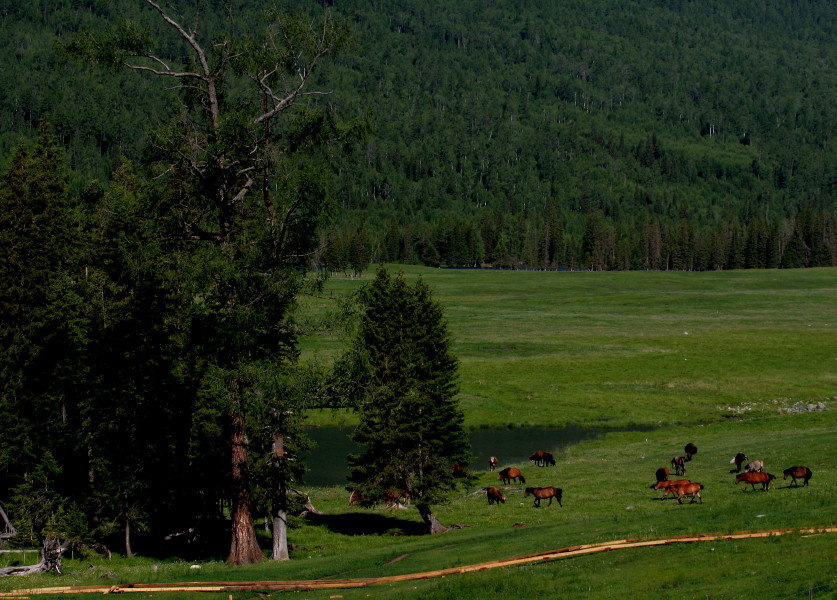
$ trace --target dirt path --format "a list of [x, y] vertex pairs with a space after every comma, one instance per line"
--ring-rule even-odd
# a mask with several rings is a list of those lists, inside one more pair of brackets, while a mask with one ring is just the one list
[[693, 542], [763, 538], [795, 533], [808, 534], [837, 533], [837, 526], [795, 529], [778, 529], [740, 532], [729, 534], [705, 534], [659, 538], [627, 539], [593, 544], [574, 546], [536, 554], [440, 570], [409, 574], [372, 578], [356, 578], [352, 579], [240, 582], [186, 582], [166, 584], [142, 584], [138, 583], [115, 585], [78, 586], [21, 589], [0, 593], [0, 598], [50, 594], [113, 593], [195, 591], [217, 592], [306, 590], [355, 588], [438, 577], [530, 563], [543, 562], [606, 551]]

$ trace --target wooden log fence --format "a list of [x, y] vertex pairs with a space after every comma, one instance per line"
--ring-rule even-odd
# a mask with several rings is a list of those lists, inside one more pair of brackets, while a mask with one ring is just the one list
[[719, 534], [686, 535], [662, 538], [649, 538], [629, 539], [573, 546], [540, 553], [470, 565], [417, 573], [369, 578], [239, 582], [130, 583], [126, 584], [29, 588], [0, 592], [0, 598], [17, 598], [37, 595], [97, 593], [101, 594], [120, 593], [202, 592], [277, 591], [344, 589], [365, 587], [434, 578], [525, 564], [542, 563], [606, 551], [708, 541], [755, 539], [796, 533], [809, 535], [829, 533], [837, 533], [837, 526], [777, 529]]

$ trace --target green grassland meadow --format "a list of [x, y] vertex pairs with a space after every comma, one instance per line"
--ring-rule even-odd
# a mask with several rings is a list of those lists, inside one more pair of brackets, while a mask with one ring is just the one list
[[[520, 484], [504, 485], [488, 468], [435, 512], [442, 522], [457, 528], [436, 536], [421, 535], [418, 511], [348, 507], [348, 492], [341, 486], [304, 489], [322, 516], [291, 519], [291, 561], [232, 568], [221, 562], [203, 562], [198, 570], [182, 560], [67, 559], [65, 574], [1, 580], [0, 591], [28, 587], [182, 581], [247, 581], [377, 577], [458, 567], [578, 545], [627, 539], [837, 525], [837, 269], [700, 272], [557, 272], [435, 269], [389, 266], [412, 277], [422, 276], [444, 306], [460, 367], [460, 397], [467, 428], [493, 430], [510, 427], [579, 425], [615, 431], [558, 452], [554, 468], [518, 463], [529, 485], [562, 487], [564, 504], [535, 508]], [[837, 598], [837, 533], [795, 533], [761, 539], [708, 541], [613, 551], [540, 563], [365, 588], [264, 593], [234, 592], [231, 597], [349, 598], [684, 598]], [[333, 328], [304, 340], [304, 359], [328, 363], [343, 350], [346, 330], [338, 326], [341, 301], [373, 276], [369, 272], [362, 278], [333, 277], [322, 292], [305, 300], [300, 320], [332, 315]], [[681, 452], [688, 441], [699, 447], [685, 476], [704, 485], [701, 502], [678, 501], [652, 489], [655, 471]], [[765, 462], [765, 470], [778, 476], [770, 490], [753, 490], [735, 484], [729, 460], [738, 451]], [[808, 487], [792, 487], [781, 471], [796, 464], [809, 466], [814, 473]], [[352, 424], [351, 412], [318, 411], [310, 416], [312, 425]], [[504, 504], [488, 505], [483, 487], [499, 486], [507, 498]], [[226, 594], [188, 592], [176, 595], [227, 598]]]

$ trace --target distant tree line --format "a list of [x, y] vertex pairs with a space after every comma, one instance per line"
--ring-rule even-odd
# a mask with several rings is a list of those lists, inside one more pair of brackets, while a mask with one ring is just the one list
[[831, 210], [806, 208], [786, 219], [755, 217], [743, 224], [731, 221], [700, 229], [686, 219], [673, 222], [652, 218], [631, 227], [608, 218], [600, 211], [593, 211], [571, 221], [580, 223], [580, 233], [568, 233], [568, 225], [551, 210], [542, 216], [510, 216], [486, 211], [477, 219], [443, 219], [440, 223], [418, 227], [408, 224], [400, 226], [393, 220], [379, 235], [372, 236], [364, 225], [358, 228], [333, 229], [323, 240], [320, 262], [334, 271], [359, 273], [369, 261], [467, 268], [486, 267], [512, 269], [579, 270], [711, 270], [824, 267], [837, 266], [837, 213]]

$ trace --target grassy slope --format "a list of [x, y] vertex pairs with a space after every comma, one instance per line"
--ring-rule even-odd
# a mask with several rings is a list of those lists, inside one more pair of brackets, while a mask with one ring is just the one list
[[[832, 269], [706, 273], [619, 272], [615, 273], [439, 270], [408, 267], [408, 275], [422, 275], [445, 306], [456, 353], [461, 360], [461, 400], [468, 426], [595, 424], [627, 425], [709, 422], [741, 410], [774, 413], [778, 406], [834, 398], [837, 371], [837, 272]], [[309, 349], [326, 355], [338, 347], [332, 338], [309, 341]], [[331, 282], [334, 293], [348, 293], [359, 282], [341, 279]]]
[[[154, 573], [150, 561], [115, 562], [87, 569], [85, 563], [69, 564], [80, 572], [58, 580], [50, 576], [20, 582], [0, 581], [0, 589], [25, 585], [73, 585], [83, 581], [101, 583], [100, 575], [112, 571], [117, 577], [106, 581], [245, 580], [378, 576], [437, 569], [533, 553], [579, 544], [629, 538], [834, 524], [837, 504], [837, 414], [834, 410], [837, 336], [837, 270], [708, 273], [530, 273], [411, 270], [422, 273], [444, 303], [462, 363], [462, 399], [470, 427], [512, 423], [615, 423], [667, 424], [650, 432], [616, 433], [572, 447], [552, 469], [521, 465], [531, 484], [563, 487], [565, 506], [534, 509], [518, 485], [509, 486], [506, 505], [488, 506], [479, 488], [499, 483], [491, 472], [436, 512], [444, 523], [465, 523], [470, 527], [434, 537], [409, 535], [420, 522], [414, 510], [393, 512], [348, 509], [343, 488], [311, 489], [313, 504], [328, 515], [318, 523], [295, 519], [290, 541], [296, 545], [290, 562], [234, 569], [212, 562], [196, 573], [180, 562], [165, 563]], [[508, 568], [371, 589], [305, 592], [303, 598], [429, 598], [555, 595], [577, 598], [688, 597], [737, 598], [748, 592], [771, 598], [804, 598], [811, 586], [824, 598], [837, 592], [837, 534], [827, 534], [618, 551], [539, 565]], [[704, 504], [679, 505], [649, 489], [655, 470], [681, 451], [688, 440], [700, 448], [686, 475], [704, 484]], [[764, 461], [780, 480], [770, 492], [744, 492], [729, 472], [728, 459], [740, 449]], [[809, 488], [793, 489], [781, 477], [781, 469], [796, 464], [806, 464], [815, 472]], [[780, 415], [779, 405], [825, 401], [829, 410]], [[336, 350], [334, 340], [310, 341], [307, 350], [327, 357]], [[358, 283], [336, 279], [331, 285], [346, 292]]]

